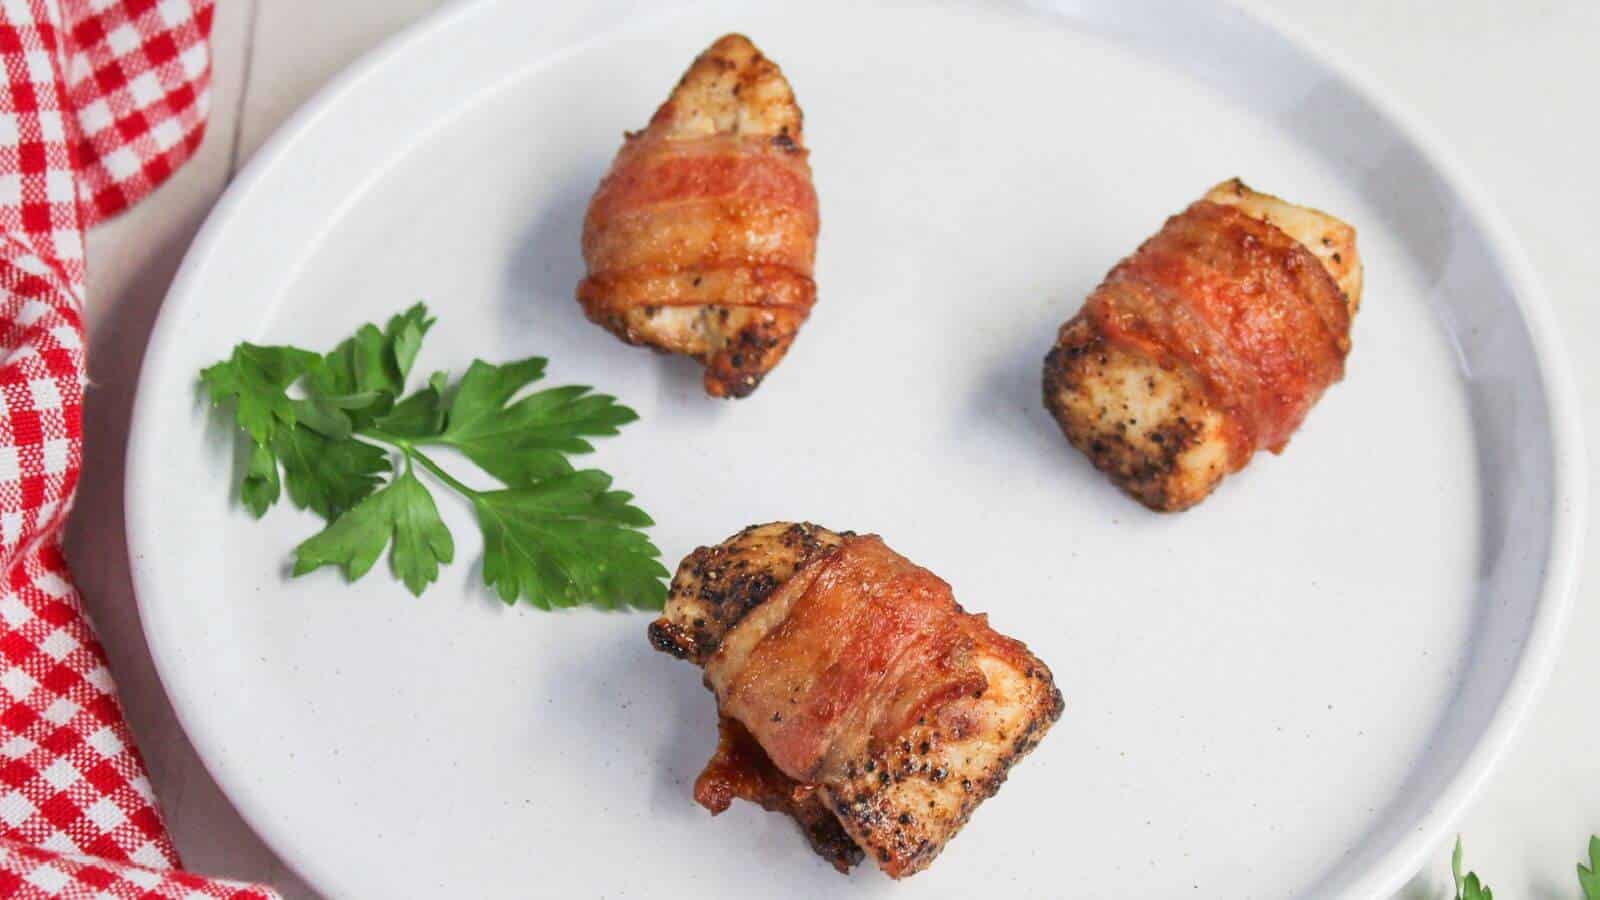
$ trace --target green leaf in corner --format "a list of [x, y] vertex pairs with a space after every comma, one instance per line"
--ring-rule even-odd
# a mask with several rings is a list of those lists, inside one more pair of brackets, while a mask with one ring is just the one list
[[296, 410], [286, 392], [287, 387], [318, 365], [319, 357], [311, 352], [288, 346], [266, 346], [242, 343], [236, 346], [229, 359], [202, 370], [201, 378], [214, 405], [221, 405], [230, 400], [235, 402], [234, 414], [237, 424], [258, 444], [267, 444], [281, 427], [296, 424]]
[[453, 560], [454, 548], [452, 536], [440, 517], [431, 494], [409, 469], [381, 490], [375, 492], [295, 549], [294, 575], [302, 575], [326, 565], [338, 566], [349, 581], [357, 580], [369, 571], [386, 546], [393, 545], [390, 555], [391, 567], [414, 595], [418, 595], [438, 577], [439, 565]]
[[431, 442], [455, 447], [484, 470], [512, 488], [528, 486], [548, 478], [570, 474], [574, 470], [566, 455], [594, 451], [588, 437], [616, 435], [620, 427], [637, 419], [637, 414], [611, 397], [582, 386], [559, 387], [536, 392], [512, 401], [512, 397], [523, 387], [542, 376], [545, 360], [533, 358], [500, 367], [476, 360], [461, 381], [448, 410], [445, 429]]
[[1452, 856], [1452, 873], [1455, 886], [1454, 900], [1493, 900], [1492, 890], [1481, 882], [1476, 873], [1469, 872], [1464, 878], [1461, 873], [1463, 852], [1459, 834]]
[[267, 445], [252, 443], [251, 451], [244, 477], [241, 484], [241, 499], [255, 518], [260, 518], [280, 497], [280, 486], [277, 457]]
[[1585, 868], [1582, 864], [1577, 865], [1578, 877], [1585, 900], [1600, 900], [1600, 836], [1591, 836], [1588, 846], [1589, 867]]
[[648, 516], [631, 504], [632, 494], [609, 490], [611, 477], [592, 469], [555, 477], [529, 487], [480, 493], [472, 497], [485, 542], [483, 578], [508, 605], [521, 597], [544, 609], [585, 604], [610, 609], [622, 607], [660, 609], [665, 600], [667, 571], [657, 559], [661, 553], [639, 529], [654, 524]]
[[1452, 874], [1455, 887], [1455, 899], [1459, 900], [1463, 885], [1462, 870], [1461, 872], [1463, 853], [1462, 841], [1459, 834], [1452, 854], [1451, 865]]
[[295, 506], [313, 510], [327, 520], [333, 520], [371, 494], [379, 482], [379, 475], [390, 469], [389, 454], [381, 448], [355, 439], [333, 440], [302, 426], [278, 431], [270, 447], [282, 462], [287, 491]]

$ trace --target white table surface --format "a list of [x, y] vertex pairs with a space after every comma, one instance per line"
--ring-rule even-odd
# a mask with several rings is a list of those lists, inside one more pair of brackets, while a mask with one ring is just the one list
[[[138, 625], [123, 532], [122, 467], [133, 389], [145, 343], [171, 277], [195, 231], [233, 174], [292, 111], [349, 61], [443, 3], [429, 0], [220, 0], [215, 22], [216, 81], [208, 136], [197, 157], [137, 209], [93, 231], [89, 239], [90, 392], [86, 408], [86, 467], [66, 544], [79, 585], [94, 616], [170, 828], [187, 866], [197, 871], [269, 882], [290, 899], [317, 897], [255, 837], [199, 763], [162, 691]], [[1600, 447], [1600, 367], [1588, 365], [1588, 350], [1600, 342], [1600, 250], [1585, 226], [1600, 204], [1600, 3], [1595, 0], [1346, 0], [1342, 3], [1277, 0], [1279, 12], [1372, 71], [1392, 92], [1447, 134], [1523, 239], [1557, 309], [1585, 408], [1587, 447]], [[1520, 738], [1459, 826], [1472, 866], [1505, 898], [1554, 900], [1580, 897], [1573, 871], [1591, 833], [1600, 833], [1600, 651], [1600, 578], [1585, 572], [1562, 658]], [[1401, 896], [1410, 900], [1447, 896], [1449, 847], [1445, 842]], [[1591, 478], [1590, 510], [1600, 510], [1600, 478]]]

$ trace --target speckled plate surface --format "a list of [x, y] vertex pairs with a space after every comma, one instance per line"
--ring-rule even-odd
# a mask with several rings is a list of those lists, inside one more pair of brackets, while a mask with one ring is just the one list
[[[1582, 490], [1570, 399], [1535, 284], [1506, 232], [1433, 138], [1359, 76], [1254, 13], [1219, 3], [1146, 2], [694, 4], [591, 2], [575, 7], [488, 0], [462, 5], [408, 33], [344, 75], [264, 149], [214, 213], [168, 299], [141, 378], [129, 469], [129, 524], [141, 613], [164, 684], [204, 761], [255, 829], [329, 896], [975, 896], [1170, 897], [1372, 897], [1397, 888], [1491, 770], [1545, 672], [1570, 585]], [[442, 503], [463, 558], [420, 600], [380, 575], [348, 588], [330, 573], [288, 580], [288, 551], [316, 522], [284, 507], [257, 524], [231, 502], [231, 439], [196, 398], [195, 372], [241, 339], [320, 345], [423, 297], [441, 314], [418, 369], [538, 353], [551, 357], [550, 382], [596, 384], [643, 414], [594, 457], [653, 514], [668, 563], [751, 522], [793, 517], [882, 535], [1050, 663], [1069, 704], [1062, 722], [928, 872], [897, 886], [869, 869], [843, 879], [809, 853], [789, 822], [744, 805], [714, 820], [689, 799], [690, 784], [714, 742], [714, 707], [695, 670], [648, 649], [644, 616], [504, 608], [479, 585], [476, 532], [464, 507]], [[1039, 367], [1056, 329], [1117, 260], [1211, 184], [1231, 175], [1356, 223], [1369, 277], [1346, 381], [1330, 391], [1282, 458], [1263, 457], [1193, 512], [1157, 517], [1121, 496], [1065, 443], [1039, 403]], [[697, 51], [726, 30], [744, 30], [787, 70], [804, 108], [823, 214], [818, 306], [790, 356], [752, 399], [707, 400], [693, 365], [627, 348], [585, 321], [573, 300], [582, 209], [625, 130], [641, 126]]]

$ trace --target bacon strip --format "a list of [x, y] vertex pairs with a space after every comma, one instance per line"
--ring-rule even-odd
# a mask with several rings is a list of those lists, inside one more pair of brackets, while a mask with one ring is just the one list
[[1310, 251], [1279, 229], [1230, 206], [1201, 200], [1170, 220], [1134, 254], [1116, 267], [1090, 298], [1083, 313], [1107, 340], [1159, 358], [1175, 359], [1199, 374], [1217, 407], [1226, 411], [1234, 435], [1230, 443], [1232, 468], [1241, 468], [1258, 448], [1279, 452], [1326, 388], [1342, 378], [1349, 347], [1350, 313], [1339, 285]]
[[724, 715], [738, 720], [753, 734], [780, 771], [801, 782], [826, 781], [846, 761], [860, 757], [871, 743], [896, 736], [931, 708], [957, 696], [981, 694], [988, 683], [973, 659], [974, 642], [948, 583], [890, 550], [877, 536], [851, 536], [834, 554], [802, 570], [732, 631], [706, 665], [706, 676]]
[[846, 873], [863, 859], [864, 852], [845, 831], [837, 818], [824, 802], [816, 785], [797, 782], [776, 769], [761, 747], [742, 725], [724, 717], [719, 722], [719, 739], [716, 751], [695, 783], [694, 795], [696, 802], [716, 816], [727, 810], [735, 797], [756, 803], [767, 810], [788, 815], [796, 821], [814, 851], [832, 864], [837, 871]]
[[[781, 267], [806, 280], [811, 278], [818, 224], [817, 200], [802, 148], [780, 149], [768, 139], [718, 136], [684, 142], [645, 135], [632, 137], [592, 200], [584, 232], [584, 252], [592, 273], [605, 273], [614, 278], [635, 268], [659, 269], [703, 268], [742, 264]], [[809, 309], [815, 290], [797, 305]]]

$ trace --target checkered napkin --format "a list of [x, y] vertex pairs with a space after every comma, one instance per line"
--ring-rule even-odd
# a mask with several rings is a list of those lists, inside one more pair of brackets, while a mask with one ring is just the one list
[[86, 227], [137, 202], [191, 155], [202, 139], [210, 84], [209, 38], [213, 0], [0, 0], [0, 302], [0, 898], [272, 898], [267, 889], [184, 874], [125, 720], [100, 646], [85, 616], [60, 548], [60, 530], [78, 481], [82, 458], [81, 413], [85, 387], [83, 234]]

